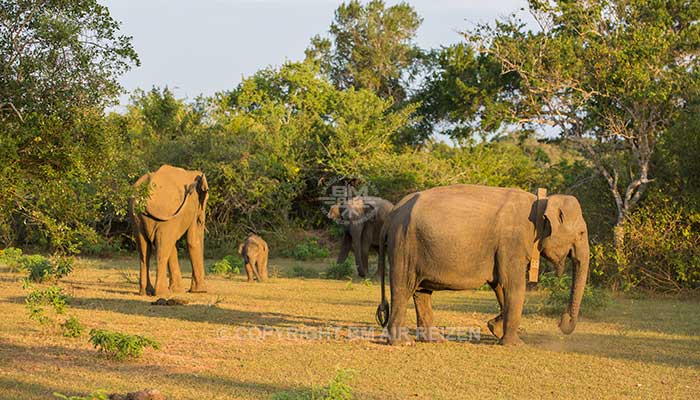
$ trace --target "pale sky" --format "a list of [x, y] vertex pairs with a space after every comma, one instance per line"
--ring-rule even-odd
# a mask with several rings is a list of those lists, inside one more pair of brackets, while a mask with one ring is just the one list
[[[108, 7], [113, 17], [122, 23], [122, 33], [133, 37], [133, 44], [141, 60], [141, 67], [132, 69], [120, 79], [123, 85], [129, 92], [137, 88], [149, 89], [153, 86], [169, 86], [177, 97], [193, 98], [200, 94], [210, 95], [217, 91], [234, 88], [244, 78], [267, 66], [279, 66], [287, 60], [295, 61], [303, 59], [305, 50], [314, 35], [327, 33], [336, 8], [343, 1], [319, 0], [99, 0]], [[482, 22], [489, 22], [499, 17], [504, 17], [526, 5], [526, 0], [494, 0], [490, 1], [462, 0], [408, 0], [424, 21], [417, 35], [417, 44], [424, 48], [432, 48], [461, 41], [459, 32]], [[385, 1], [390, 6], [398, 1]]]

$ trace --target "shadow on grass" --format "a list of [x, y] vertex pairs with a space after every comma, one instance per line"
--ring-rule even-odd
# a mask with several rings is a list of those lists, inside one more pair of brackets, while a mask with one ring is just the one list
[[[308, 316], [294, 315], [272, 312], [256, 312], [224, 308], [206, 304], [192, 304], [171, 307], [151, 305], [153, 298], [146, 300], [122, 299], [87, 298], [74, 298], [69, 305], [74, 308], [90, 310], [100, 310], [150, 317], [175, 319], [193, 322], [203, 322], [215, 324], [228, 325], [284, 327], [296, 327], [301, 325], [312, 327], [326, 327], [333, 326], [342, 328], [371, 326], [365, 323], [332, 319], [324, 319]], [[7, 299], [14, 301], [23, 301], [20, 299]]]
[[49, 399], [56, 398], [51, 395], [55, 392], [66, 394], [70, 392], [69, 388], [62, 386], [49, 387], [39, 384], [25, 382], [0, 376], [0, 399], [38, 398], [45, 399]]
[[664, 364], [676, 367], [680, 366], [700, 368], [700, 338], [665, 338], [640, 336], [633, 333], [619, 334], [578, 333], [574, 332], [571, 337], [563, 338], [559, 335], [541, 334], [529, 335], [524, 339], [529, 345], [551, 351], [571, 352], [607, 358], [622, 359], [647, 363]]

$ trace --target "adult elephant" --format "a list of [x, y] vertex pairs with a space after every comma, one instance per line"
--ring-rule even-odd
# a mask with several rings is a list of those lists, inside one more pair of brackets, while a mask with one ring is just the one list
[[368, 257], [370, 248], [379, 249], [381, 229], [393, 207], [392, 203], [382, 198], [370, 196], [360, 196], [349, 199], [345, 204], [332, 205], [328, 213], [328, 217], [344, 225], [344, 233], [340, 251], [336, 263], [343, 263], [347, 258], [351, 249], [354, 254], [359, 277], [366, 277], [368, 273]]
[[434, 290], [461, 290], [477, 288], [487, 282], [494, 291], [501, 309], [501, 314], [488, 322], [488, 327], [504, 346], [522, 344], [517, 333], [521, 318], [526, 288], [526, 272], [531, 261], [539, 259], [539, 253], [557, 265], [562, 265], [568, 255], [574, 262], [572, 285], [569, 304], [559, 323], [562, 332], [569, 335], [575, 328], [589, 267], [589, 246], [586, 224], [577, 198], [565, 195], [554, 195], [537, 200], [535, 195], [521, 190], [470, 185], [456, 185], [435, 188], [405, 196], [393, 210], [382, 232], [382, 239], [386, 238], [390, 268], [391, 308], [387, 302], [384, 287], [384, 254], [380, 245], [379, 272], [381, 278], [382, 301], [377, 311], [377, 319], [384, 326], [388, 326], [389, 343], [394, 344], [412, 340], [403, 326], [408, 299], [413, 296], [417, 318], [419, 341], [440, 341], [444, 340], [434, 327], [431, 295]]
[[[186, 234], [187, 246], [192, 269], [191, 292], [205, 292], [203, 253], [206, 207], [209, 194], [209, 188], [205, 175], [199, 171], [190, 171], [164, 164], [157, 171], [144, 175], [133, 185], [137, 188], [148, 187], [148, 196], [145, 200], [145, 205], [138, 206], [133, 198], [130, 202], [130, 208], [136, 242], [139, 254], [140, 268], [140, 294], [163, 296], [167, 295], [169, 290], [173, 292], [182, 291], [181, 273], [179, 268], [177, 252], [175, 245], [177, 240]], [[156, 256], [156, 279], [154, 288], [149, 277], [149, 261], [152, 254]], [[169, 265], [170, 273], [170, 285], [166, 280], [166, 269]]]

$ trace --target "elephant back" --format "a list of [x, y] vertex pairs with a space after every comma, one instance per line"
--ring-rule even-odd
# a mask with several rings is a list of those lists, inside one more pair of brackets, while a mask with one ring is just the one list
[[159, 220], [167, 220], [175, 216], [179, 211], [183, 205], [187, 196], [192, 189], [194, 182], [190, 172], [180, 168], [164, 165], [156, 171], [150, 174], [148, 179], [149, 189], [149, 196], [146, 202], [145, 213]]

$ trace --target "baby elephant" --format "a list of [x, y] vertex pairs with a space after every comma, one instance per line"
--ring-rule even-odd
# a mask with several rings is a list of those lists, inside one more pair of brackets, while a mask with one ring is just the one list
[[253, 282], [254, 276], [260, 281], [264, 281], [268, 279], [268, 270], [267, 272], [268, 256], [269, 251], [267, 243], [259, 236], [254, 234], [252, 234], [247, 237], [245, 241], [239, 245], [238, 252], [244, 259], [248, 282]]

